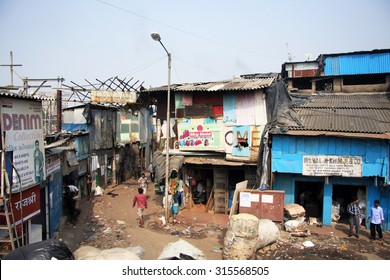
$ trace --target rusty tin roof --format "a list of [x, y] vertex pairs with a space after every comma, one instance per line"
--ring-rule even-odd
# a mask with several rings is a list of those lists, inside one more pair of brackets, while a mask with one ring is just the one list
[[298, 115], [303, 125], [301, 126], [290, 126], [288, 130], [315, 131], [327, 131], [332, 132], [355, 133], [385, 134], [390, 132], [390, 93], [369, 93], [365, 94], [354, 94], [326, 95], [312, 96], [311, 100], [303, 105], [295, 106], [292, 108]]

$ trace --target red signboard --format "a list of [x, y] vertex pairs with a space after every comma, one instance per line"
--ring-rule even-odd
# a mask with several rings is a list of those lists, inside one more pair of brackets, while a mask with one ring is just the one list
[[18, 225], [32, 218], [40, 213], [40, 184], [22, 191], [21, 195], [18, 193], [13, 193], [11, 197], [12, 210], [14, 217], [15, 225]]

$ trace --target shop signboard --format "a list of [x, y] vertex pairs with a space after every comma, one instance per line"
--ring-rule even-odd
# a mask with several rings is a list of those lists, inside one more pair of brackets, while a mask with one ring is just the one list
[[32, 218], [40, 213], [40, 184], [37, 185], [24, 190], [20, 193], [13, 193], [11, 197], [11, 202], [15, 225], [18, 225]]
[[204, 124], [178, 123], [179, 150], [184, 150], [211, 151], [224, 151], [224, 146], [223, 131], [224, 129], [222, 124]]
[[303, 170], [302, 174], [308, 176], [331, 176], [354, 177], [362, 177], [362, 156], [342, 156], [320, 155], [304, 155], [302, 160], [303, 164]]
[[137, 95], [135, 91], [114, 91], [96, 90], [92, 90], [91, 92], [91, 96], [92, 102], [107, 103], [136, 103], [137, 99]]
[[1, 98], [1, 126], [2, 130], [5, 134], [5, 149], [8, 154], [12, 154], [13, 169], [8, 171], [12, 173], [12, 192], [19, 191], [40, 183], [45, 179], [45, 174], [46, 170], [45, 165], [44, 137], [42, 121], [42, 105], [40, 101], [8, 98]]

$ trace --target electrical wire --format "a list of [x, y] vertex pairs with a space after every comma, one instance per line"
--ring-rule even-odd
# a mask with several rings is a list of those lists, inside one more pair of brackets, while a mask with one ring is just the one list
[[175, 57], [175, 59], [191, 66], [208, 72], [214, 74], [221, 76], [226, 76], [226, 75], [221, 73], [215, 72], [203, 67], [199, 66], [196, 65], [182, 59], [177, 57]]
[[249, 50], [238, 47], [222, 42], [194, 33], [188, 31], [177, 27], [148, 17], [134, 12], [129, 10], [112, 4], [101, 0], [96, 0], [96, 1], [106, 5], [138, 17], [158, 24], [169, 28], [186, 34], [215, 44], [221, 45], [244, 52], [252, 54], [259, 56], [267, 57], [280, 60], [280, 57], [271, 56], [266, 54], [264, 54]]

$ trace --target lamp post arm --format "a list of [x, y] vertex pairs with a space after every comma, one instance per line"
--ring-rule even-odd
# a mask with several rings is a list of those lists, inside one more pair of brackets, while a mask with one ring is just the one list
[[170, 54], [164, 45], [161, 41], [162, 40], [157, 41], [160, 43], [168, 55], [169, 58]]

